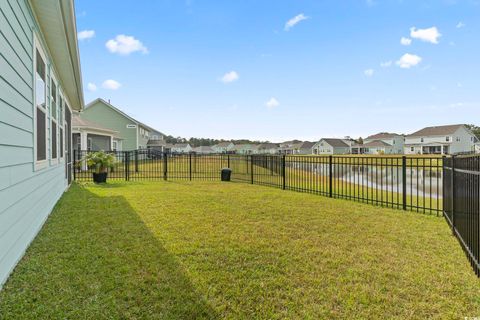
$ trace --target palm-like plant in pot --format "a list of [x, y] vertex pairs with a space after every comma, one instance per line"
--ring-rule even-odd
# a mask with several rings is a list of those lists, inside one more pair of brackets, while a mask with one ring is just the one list
[[108, 170], [114, 167], [116, 160], [114, 155], [110, 153], [107, 153], [103, 151], [99, 151], [97, 152], [93, 152], [88, 154], [85, 158], [88, 167], [93, 170], [93, 179], [95, 183], [105, 183], [107, 179]]

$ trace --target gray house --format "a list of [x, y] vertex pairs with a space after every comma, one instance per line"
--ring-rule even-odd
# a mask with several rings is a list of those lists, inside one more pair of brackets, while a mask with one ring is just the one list
[[345, 154], [350, 154], [351, 141], [346, 139], [330, 138], [323, 138], [312, 147], [312, 154], [322, 155]]

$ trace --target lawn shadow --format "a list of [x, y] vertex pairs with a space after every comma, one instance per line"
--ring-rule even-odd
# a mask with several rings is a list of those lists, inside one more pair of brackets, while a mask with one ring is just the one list
[[196, 289], [175, 257], [171, 255], [151, 232], [123, 196], [101, 197], [78, 185], [73, 185], [71, 189], [60, 201], [39, 235], [33, 243], [0, 294], [0, 318], [73, 318], [96, 319], [109, 318], [146, 319], [214, 319], [220, 317], [203, 296]]

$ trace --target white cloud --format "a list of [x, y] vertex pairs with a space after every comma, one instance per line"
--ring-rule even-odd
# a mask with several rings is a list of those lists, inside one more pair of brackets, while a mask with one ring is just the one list
[[386, 68], [391, 66], [393, 62], [391, 61], [384, 61], [386, 62], [381, 62], [380, 65], [382, 68]]
[[425, 29], [418, 29], [414, 27], [413, 27], [411, 28], [410, 29], [410, 34], [411, 38], [418, 39], [425, 42], [429, 42], [435, 44], [439, 44], [438, 40], [441, 36], [441, 35], [436, 27], [433, 27]]
[[119, 89], [122, 85], [117, 81], [110, 79], [108, 80], [107, 80], [102, 83], [102, 87], [105, 89], [111, 90], [115, 90]]
[[224, 83], [230, 83], [238, 80], [239, 78], [239, 76], [237, 72], [235, 71], [229, 71], [231, 72], [227, 72], [220, 80]]
[[405, 46], [409, 46], [412, 42], [412, 40], [410, 38], [402, 37], [400, 41], [401, 44]]
[[408, 69], [419, 64], [422, 60], [423, 59], [419, 56], [414, 54], [405, 53], [396, 63], [400, 68]]
[[453, 103], [449, 106], [452, 108], [456, 108], [463, 107], [465, 104], [462, 102], [456, 102], [458, 103]]
[[364, 72], [365, 76], [370, 77], [372, 77], [374, 73], [374, 70], [372, 69], [366, 69]]
[[306, 16], [302, 13], [301, 13], [287, 21], [284, 28], [286, 32], [297, 24], [302, 21], [305, 20], [309, 19], [310, 18]]
[[116, 35], [115, 39], [108, 40], [105, 45], [108, 50], [112, 53], [117, 53], [121, 55], [128, 55], [131, 53], [139, 51], [144, 54], [148, 54], [148, 49], [144, 46], [142, 42], [132, 36], [121, 35]]
[[265, 104], [267, 108], [272, 109], [273, 109], [279, 106], [280, 104], [278, 100], [276, 98], [272, 97], [265, 103], [267, 104]]
[[92, 92], [96, 91], [97, 90], [97, 86], [93, 83], [88, 83], [87, 85], [87, 89]]
[[95, 36], [95, 31], [93, 30], [85, 30], [78, 32], [77, 36], [79, 41], [80, 41], [92, 38]]
[[466, 24], [460, 21], [456, 26], [456, 28], [462, 28], [466, 26]]

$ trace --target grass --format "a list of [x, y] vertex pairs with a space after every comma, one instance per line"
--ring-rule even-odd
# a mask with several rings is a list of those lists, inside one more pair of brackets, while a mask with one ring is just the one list
[[456, 240], [452, 237], [444, 219], [311, 195], [237, 183], [191, 182], [170, 182], [137, 183], [73, 186], [60, 201], [38, 237], [33, 243], [0, 294], [0, 319], [146, 319], [207, 319], [228, 318], [243, 319], [316, 318], [458, 318], [480, 316], [480, 286]]

